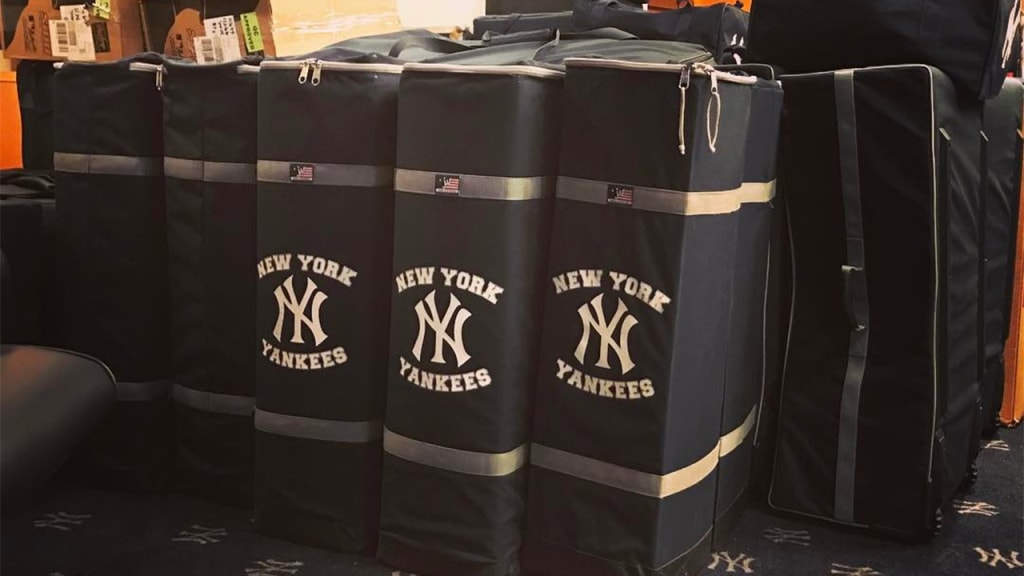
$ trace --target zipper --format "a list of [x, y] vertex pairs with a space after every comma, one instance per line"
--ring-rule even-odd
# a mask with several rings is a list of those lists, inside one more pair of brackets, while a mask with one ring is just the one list
[[312, 86], [318, 86], [321, 81], [321, 77], [322, 69], [323, 65], [321, 61], [317, 60], [312, 64], [312, 78], [310, 82]]
[[689, 87], [692, 67], [684, 66], [680, 71], [680, 77], [678, 86], [680, 90], [680, 99], [679, 122], [678, 130], [679, 144], [678, 148], [681, 155], [686, 155], [685, 138], [685, 114], [686, 92]]
[[713, 66], [702, 62], [680, 62], [668, 64], [647, 63], [595, 58], [567, 58], [564, 62], [566, 66], [592, 67], [647, 71], [679, 72], [681, 68], [689, 66], [699, 75], [707, 76], [716, 75], [720, 81], [739, 84], [756, 84], [758, 79], [754, 76], [745, 76], [719, 70]]
[[312, 65], [316, 62], [316, 59], [308, 59], [303, 61], [300, 70], [298, 78], [298, 84], [304, 84], [307, 82]]
[[[338, 62], [319, 60], [318, 61], [323, 70], [327, 70], [357, 72], [364, 72], [388, 74], [399, 74], [403, 71], [403, 66], [398, 64], [374, 63], [344, 62]], [[306, 65], [307, 61], [263, 61], [260, 66], [261, 68], [272, 69], [300, 69]]]
[[158, 90], [162, 90], [164, 83], [163, 78], [166, 71], [163, 65], [140, 62], [133, 62], [129, 64], [129, 70], [134, 71], [138, 71], [154, 73], [155, 77], [155, 85]]
[[530, 76], [540, 78], [561, 78], [565, 77], [565, 72], [537, 66], [523, 65], [462, 65], [418, 63], [410, 63], [405, 65], [405, 70], [428, 72], [507, 75]]
[[[681, 155], [686, 155], [685, 136], [686, 136], [685, 123], [686, 92], [690, 85], [692, 74], [704, 75], [710, 78], [711, 90], [707, 107], [706, 126], [709, 148], [712, 153], [717, 152], [717, 139], [719, 135], [721, 116], [721, 98], [719, 88], [719, 77], [728, 74], [716, 70], [712, 66], [702, 63], [684, 64], [678, 68], [680, 76], [678, 85], [680, 92], [680, 99], [678, 128], [679, 144], [678, 148]], [[712, 110], [714, 110], [714, 127], [712, 127]], [[657, 68], [662, 71], [667, 68]], [[655, 65], [660, 67], [665, 65]]]

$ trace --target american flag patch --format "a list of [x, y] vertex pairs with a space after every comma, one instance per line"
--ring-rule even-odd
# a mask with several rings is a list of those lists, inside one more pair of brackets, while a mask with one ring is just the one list
[[435, 177], [435, 194], [459, 195], [461, 188], [461, 176], [457, 175], [443, 174], [437, 174]]
[[607, 203], [626, 206], [632, 206], [634, 199], [634, 188], [626, 186], [610, 184], [607, 189]]
[[315, 168], [313, 164], [300, 164], [294, 163], [290, 165], [290, 182], [305, 182], [310, 183], [314, 182], [315, 176]]

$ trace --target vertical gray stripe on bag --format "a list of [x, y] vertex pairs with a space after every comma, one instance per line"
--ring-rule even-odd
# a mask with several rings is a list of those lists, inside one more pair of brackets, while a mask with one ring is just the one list
[[858, 427], [861, 391], [865, 369], [869, 331], [869, 313], [865, 266], [864, 242], [855, 105], [854, 71], [841, 71], [836, 73], [834, 82], [838, 129], [838, 139], [847, 249], [846, 263], [841, 268], [844, 284], [844, 299], [850, 325], [850, 335], [847, 363], [842, 393], [838, 432], [834, 515], [837, 520], [851, 523], [855, 521], [854, 512]]

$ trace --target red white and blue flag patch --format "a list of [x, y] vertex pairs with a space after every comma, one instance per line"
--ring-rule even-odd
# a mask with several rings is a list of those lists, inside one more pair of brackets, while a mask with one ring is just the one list
[[634, 188], [632, 187], [612, 184], [609, 184], [607, 191], [607, 202], [611, 204], [627, 206], [632, 206], [634, 199]]
[[299, 182], [312, 183], [315, 179], [315, 166], [311, 164], [292, 163], [290, 166], [290, 182]]
[[437, 194], [458, 195], [461, 190], [461, 176], [457, 175], [443, 174], [437, 174], [435, 177], [435, 193]]

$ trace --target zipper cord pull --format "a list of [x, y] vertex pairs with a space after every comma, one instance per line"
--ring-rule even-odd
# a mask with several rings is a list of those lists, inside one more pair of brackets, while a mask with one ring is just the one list
[[164, 73], [164, 68], [165, 67], [161, 66], [156, 69], [155, 74], [155, 84], [158, 91], [162, 91], [164, 83], [163, 79]]
[[302, 64], [298, 78], [298, 84], [305, 84], [309, 76], [311, 64], [312, 63], [308, 60], [302, 62]]
[[680, 77], [678, 86], [680, 91], [680, 100], [679, 123], [678, 133], [679, 139], [679, 151], [681, 155], [686, 155], [685, 136], [685, 115], [686, 93], [690, 82], [691, 66], [683, 66], [680, 73]]
[[[710, 72], [711, 84], [711, 93], [709, 99], [707, 114], [707, 131], [709, 147], [712, 153], [716, 153], [717, 140], [719, 133], [721, 114], [721, 100], [718, 83], [718, 74], [715, 70]], [[715, 126], [713, 132], [711, 119], [712, 109], [712, 100], [715, 105], [714, 107], [715, 113]]]
[[318, 60], [313, 64], [313, 70], [311, 82], [311, 86], [317, 86], [321, 83], [322, 62]]

